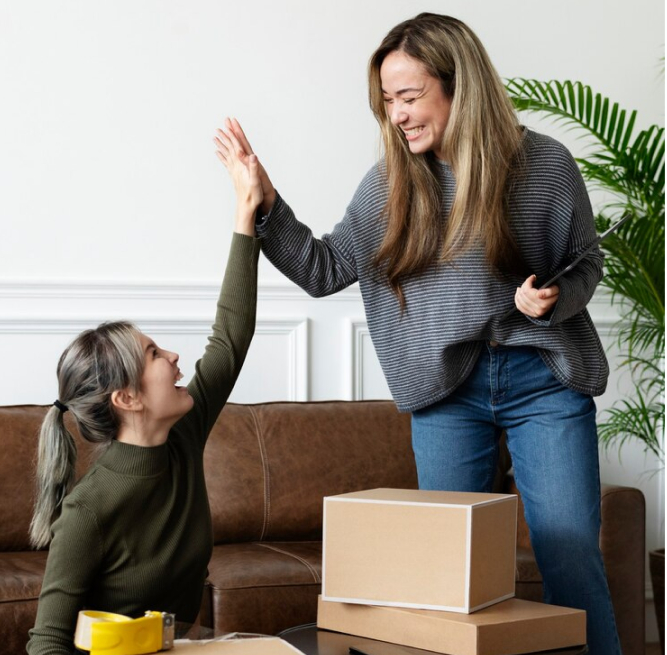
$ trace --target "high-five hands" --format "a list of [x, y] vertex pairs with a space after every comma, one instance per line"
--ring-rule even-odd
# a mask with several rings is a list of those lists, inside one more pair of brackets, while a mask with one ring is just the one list
[[517, 309], [524, 314], [533, 318], [540, 318], [549, 312], [558, 300], [559, 292], [559, 287], [555, 285], [542, 289], [537, 289], [533, 286], [536, 280], [536, 276], [532, 275], [525, 280], [521, 287], [518, 287], [515, 294], [515, 304]]
[[[268, 214], [275, 202], [276, 192], [261, 162], [259, 165], [259, 174], [264, 198], [261, 205], [261, 210], [264, 215]], [[236, 118], [225, 118], [225, 125], [226, 131], [234, 135], [241, 146], [246, 155], [252, 155], [254, 152], [240, 124]]]
[[260, 164], [255, 154], [247, 152], [231, 130], [217, 129], [214, 140], [216, 155], [225, 166], [233, 182], [237, 197], [236, 220], [235, 231], [250, 236], [254, 236], [255, 232], [254, 224], [256, 211], [262, 202], [264, 197], [260, 180]]

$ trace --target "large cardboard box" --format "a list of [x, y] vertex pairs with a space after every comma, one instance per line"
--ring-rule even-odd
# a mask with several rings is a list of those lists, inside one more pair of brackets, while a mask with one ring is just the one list
[[322, 597], [331, 601], [439, 610], [468, 613], [515, 596], [515, 580], [517, 497], [513, 495], [386, 489], [375, 489], [324, 498], [323, 576]]
[[301, 651], [285, 641], [276, 637], [231, 639], [203, 641], [176, 641], [173, 649], [179, 655], [304, 655]]
[[554, 606], [516, 599], [507, 600], [472, 614], [340, 603], [324, 600], [319, 598], [317, 627], [450, 655], [517, 655], [586, 644], [586, 623], [584, 611]]

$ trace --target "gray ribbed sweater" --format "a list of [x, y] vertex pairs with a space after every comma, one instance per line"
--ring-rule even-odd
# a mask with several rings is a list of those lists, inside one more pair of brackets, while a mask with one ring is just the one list
[[[314, 238], [310, 229], [298, 221], [279, 195], [270, 213], [258, 221], [257, 228], [265, 255], [277, 268], [314, 297], [329, 295], [359, 281], [370, 333], [394, 400], [401, 411], [415, 411], [448, 396], [471, 372], [485, 340], [494, 340], [507, 345], [535, 346], [556, 378], [569, 387], [586, 394], [599, 395], [605, 391], [609, 369], [604, 352], [586, 307], [602, 274], [602, 252], [595, 251], [559, 280], [560, 296], [552, 312], [543, 319], [531, 319], [516, 311], [507, 320], [500, 319], [513, 305], [514, 292], [523, 279], [501, 280], [493, 275], [485, 259], [482, 243], [468, 251], [453, 265], [431, 264], [425, 272], [405, 279], [402, 284], [407, 304], [404, 314], [386, 280], [379, 276], [372, 262], [382, 240], [385, 226], [381, 213], [388, 197], [382, 163], [371, 168], [358, 188], [342, 220], [320, 240]], [[563, 268], [596, 237], [590, 201], [576, 162], [566, 148], [552, 138], [525, 130], [525, 167], [515, 184], [509, 202], [512, 228], [525, 261], [540, 280]], [[443, 225], [450, 209], [456, 183], [449, 165], [439, 162], [439, 173], [443, 197]]]

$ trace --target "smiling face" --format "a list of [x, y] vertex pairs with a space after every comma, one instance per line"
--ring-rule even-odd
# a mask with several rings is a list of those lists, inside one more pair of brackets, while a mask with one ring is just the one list
[[446, 96], [439, 80], [427, 73], [422, 63], [398, 49], [387, 55], [381, 65], [380, 76], [387, 115], [392, 124], [401, 131], [408, 143], [410, 150], [413, 154], [421, 154], [432, 150], [438, 159], [443, 159], [441, 150], [443, 137], [447, 126], [451, 107], [451, 99]]
[[146, 418], [153, 422], [171, 426], [191, 409], [194, 403], [186, 387], [176, 385], [183, 377], [178, 366], [179, 355], [158, 347], [152, 339], [144, 334], [139, 334], [140, 342], [144, 355], [144, 366], [141, 382], [140, 396]]

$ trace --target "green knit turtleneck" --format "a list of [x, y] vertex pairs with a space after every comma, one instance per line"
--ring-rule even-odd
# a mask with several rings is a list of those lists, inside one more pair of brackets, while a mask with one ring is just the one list
[[177, 620], [193, 621], [198, 614], [213, 542], [210, 512], [203, 471], [203, 450], [209, 433], [235, 383], [254, 332], [259, 241], [235, 233], [218, 305], [216, 319], [205, 353], [188, 388], [195, 402], [192, 410], [173, 427], [165, 444], [153, 447], [141, 447], [113, 441], [66, 498], [59, 518], [52, 526], [53, 535], [35, 623], [28, 646], [29, 655], [74, 653], [73, 638], [78, 612], [84, 608], [138, 616], [149, 610], [175, 612]]

